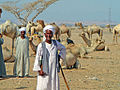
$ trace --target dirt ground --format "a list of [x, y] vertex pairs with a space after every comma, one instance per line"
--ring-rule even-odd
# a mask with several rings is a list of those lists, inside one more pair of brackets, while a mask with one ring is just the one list
[[[86, 58], [79, 58], [80, 68], [78, 69], [63, 69], [66, 79], [70, 88], [70, 90], [120, 90], [120, 38], [118, 38], [118, 45], [114, 45], [112, 41], [112, 33], [108, 32], [109, 31], [104, 31], [104, 34], [103, 39], [105, 39], [105, 44], [109, 47], [110, 51], [96, 51], [89, 54], [86, 56], [90, 56], [93, 57], [88, 59]], [[31, 57], [32, 51], [30, 47], [30, 78], [17, 78], [13, 77], [13, 67], [14, 63], [4, 63], [6, 64], [7, 78], [3, 79], [0, 80], [0, 90], [35, 90], [36, 88], [37, 76], [36, 78], [37, 73], [32, 71], [35, 58], [36, 57], [32, 56]], [[78, 44], [79, 43], [84, 44], [84, 42], [81, 37], [78, 36], [78, 34], [82, 31], [78, 30], [72, 30], [72, 34], [71, 38], [74, 42]], [[64, 80], [62, 76], [61, 72], [59, 73], [60, 83], [60, 90], [67, 90]], [[11, 39], [8, 38], [4, 36], [5, 41], [4, 45], [8, 47], [9, 49], [11, 46]], [[96, 34], [92, 36], [95, 37], [96, 35]]]

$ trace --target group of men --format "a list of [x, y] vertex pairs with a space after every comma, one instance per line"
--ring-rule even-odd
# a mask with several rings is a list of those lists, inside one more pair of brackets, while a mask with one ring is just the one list
[[[58, 75], [59, 69], [59, 62], [60, 58], [64, 60], [66, 56], [66, 50], [64, 46], [56, 40], [53, 40], [52, 38], [54, 34], [54, 27], [52, 25], [48, 25], [43, 29], [44, 37], [43, 42], [38, 45], [37, 50], [36, 56], [34, 64], [33, 71], [37, 71], [38, 73], [37, 82], [37, 86], [36, 90], [60, 90], [59, 83], [59, 79]], [[18, 36], [15, 43], [16, 53], [16, 57], [14, 67], [14, 72], [13, 72], [16, 77], [29, 77], [30, 64], [29, 57], [29, 38], [25, 35], [26, 33], [26, 29], [27, 28], [23, 27], [18, 30], [22, 33], [21, 34], [19, 38]], [[6, 71], [4, 62], [2, 53], [2, 49], [1, 45], [3, 44], [3, 39], [1, 33], [0, 35], [0, 77], [2, 77], [6, 76]], [[58, 53], [59, 50], [59, 55]]]

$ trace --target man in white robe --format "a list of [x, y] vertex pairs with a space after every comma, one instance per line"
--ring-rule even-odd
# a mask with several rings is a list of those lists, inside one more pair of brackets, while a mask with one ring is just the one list
[[16, 58], [14, 66], [14, 71], [13, 72], [15, 76], [20, 77], [28, 77], [29, 75], [29, 69], [30, 65], [29, 56], [29, 41], [28, 37], [25, 36], [26, 29], [27, 28], [23, 27], [19, 30], [21, 32], [21, 36], [17, 38], [15, 43], [16, 53]]
[[[66, 55], [66, 50], [64, 46], [56, 40], [52, 40], [51, 38], [53, 37], [54, 31], [54, 27], [51, 25], [47, 25], [43, 30], [45, 37], [44, 41], [38, 45], [37, 50], [34, 66], [33, 71], [37, 71], [38, 72], [37, 81], [37, 86], [36, 90], [60, 90], [59, 83], [58, 68], [59, 66], [58, 61], [58, 57], [64, 60]], [[47, 60], [44, 59], [45, 55], [43, 55], [43, 51], [44, 49], [43, 47], [46, 47], [47, 52], [46, 56], [47, 56], [46, 58]], [[57, 50], [61, 51], [60, 52], [59, 55], [57, 54]], [[44, 42], [44, 46], [43, 45]], [[47, 66], [47, 70], [46, 68]]]
[[0, 32], [0, 76], [1, 78], [6, 76], [6, 70], [4, 61], [3, 56], [2, 50], [2, 46], [1, 46], [4, 42], [3, 37], [2, 39], [2, 34]]

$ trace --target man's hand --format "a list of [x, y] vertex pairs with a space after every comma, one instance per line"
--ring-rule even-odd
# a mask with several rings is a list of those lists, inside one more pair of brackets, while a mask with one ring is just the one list
[[37, 72], [39, 72], [39, 75], [43, 76], [46, 75], [43, 71], [43, 65], [40, 66], [41, 70]]
[[39, 70], [41, 71], [38, 71], [40, 76], [44, 76], [46, 74], [42, 71], [44, 70]]

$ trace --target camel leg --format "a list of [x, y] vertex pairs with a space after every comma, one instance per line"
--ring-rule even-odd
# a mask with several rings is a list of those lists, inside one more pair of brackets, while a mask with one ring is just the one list
[[90, 33], [90, 40], [92, 40], [92, 33]]
[[103, 30], [100, 30], [100, 40], [102, 40], [103, 32]]
[[13, 57], [13, 53], [14, 45], [14, 39], [12, 39], [12, 55]]
[[115, 37], [116, 43], [117, 45], [117, 34]]
[[70, 39], [71, 33], [70, 29], [67, 33], [67, 34]]
[[115, 40], [115, 35], [113, 35], [113, 44]]
[[90, 39], [90, 33], [86, 33], [88, 34], [89, 41]]

